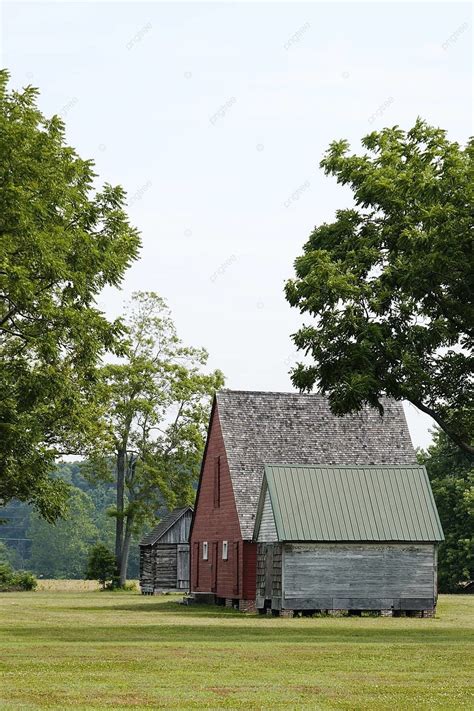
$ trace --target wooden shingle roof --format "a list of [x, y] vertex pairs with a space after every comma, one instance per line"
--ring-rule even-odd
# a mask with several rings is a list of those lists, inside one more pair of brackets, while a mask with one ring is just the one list
[[384, 417], [370, 407], [356, 414], [339, 417], [332, 414], [327, 398], [318, 394], [307, 394], [221, 390], [215, 397], [231, 476], [242, 535], [245, 540], [252, 539], [258, 501], [265, 463], [314, 464], [415, 464], [416, 458], [401, 403], [383, 398]]
[[153, 545], [159, 541], [165, 534], [185, 513], [189, 511], [193, 512], [193, 507], [189, 506], [177, 508], [172, 511], [160, 521], [160, 523], [149, 533], [142, 538], [139, 545], [142, 546]]
[[259, 521], [268, 489], [278, 541], [349, 542], [359, 541], [438, 542], [445, 540], [426, 470], [422, 465], [383, 466], [379, 465], [347, 466], [302, 466], [266, 465], [254, 536], [258, 536]]

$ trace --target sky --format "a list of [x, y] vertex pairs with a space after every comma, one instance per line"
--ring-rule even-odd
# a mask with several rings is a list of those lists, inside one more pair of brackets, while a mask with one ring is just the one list
[[[234, 389], [292, 391], [289, 371], [299, 358], [290, 339], [302, 318], [285, 300], [282, 286], [293, 274], [293, 263], [315, 225], [332, 220], [336, 209], [352, 205], [350, 192], [323, 174], [318, 165], [331, 140], [345, 138], [359, 151], [361, 136], [390, 124], [410, 129], [418, 115], [448, 131], [449, 138], [464, 143], [472, 131], [472, 9], [468, 3], [361, 3], [323, 2], [307, 3], [17, 2], [1, 4], [1, 65], [11, 71], [11, 86], [17, 88], [30, 84], [40, 88], [39, 106], [46, 115], [61, 114], [67, 126], [67, 139], [83, 158], [94, 158], [99, 186], [104, 182], [123, 185], [129, 196], [130, 221], [141, 231], [143, 246], [140, 259], [127, 273], [121, 290], [105, 290], [98, 302], [110, 317], [118, 316], [134, 290], [154, 290], [164, 297], [171, 309], [181, 338], [188, 344], [209, 350], [209, 367], [223, 370], [227, 386]], [[409, 405], [405, 408], [414, 446], [428, 446], [433, 422]]]

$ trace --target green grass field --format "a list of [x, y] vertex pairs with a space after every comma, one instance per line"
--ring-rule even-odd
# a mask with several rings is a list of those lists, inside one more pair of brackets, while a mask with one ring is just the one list
[[1, 662], [0, 709], [336, 709], [382, 709], [387, 710], [418, 709], [473, 709], [472, 683], [472, 637], [474, 597], [441, 596], [436, 619], [393, 618], [311, 618], [283, 619], [246, 615], [222, 608], [182, 607], [175, 596], [143, 597], [136, 593], [104, 593], [88, 590], [79, 592], [4, 593], [0, 595], [0, 656]]

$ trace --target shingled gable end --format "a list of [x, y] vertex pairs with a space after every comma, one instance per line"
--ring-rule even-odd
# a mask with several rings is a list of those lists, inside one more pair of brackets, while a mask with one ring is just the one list
[[191, 590], [196, 597], [238, 606], [245, 610], [254, 608], [256, 593], [256, 545], [252, 540], [260, 489], [266, 463], [305, 464], [415, 464], [416, 459], [401, 403], [387, 399], [383, 400], [384, 416], [369, 408], [351, 416], [337, 417], [331, 413], [327, 399], [319, 394], [304, 394], [223, 390], [217, 393], [212, 409], [191, 531]]

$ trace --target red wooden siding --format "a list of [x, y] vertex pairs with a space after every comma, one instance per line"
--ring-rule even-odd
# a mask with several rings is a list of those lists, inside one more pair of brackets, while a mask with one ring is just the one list
[[[235, 501], [217, 409], [214, 407], [209, 430], [207, 445], [196, 505], [191, 540], [192, 592], [211, 592], [222, 598], [238, 598], [254, 600], [256, 595], [256, 546], [242, 541]], [[202, 559], [202, 541], [207, 541], [209, 548], [208, 561]], [[222, 541], [228, 541], [228, 560], [222, 560]]]
[[257, 543], [245, 542], [243, 544], [243, 585], [242, 598], [248, 600], [254, 600], [256, 597], [256, 575], [257, 553]]

